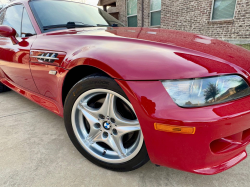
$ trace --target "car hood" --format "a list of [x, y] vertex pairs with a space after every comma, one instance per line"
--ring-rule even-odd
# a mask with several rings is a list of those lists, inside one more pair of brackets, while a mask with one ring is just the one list
[[[148, 28], [114, 27], [104, 28], [84, 28], [78, 29], [57, 31], [44, 34], [42, 36], [67, 36], [67, 38], [82, 38], [86, 45], [91, 45], [99, 48], [99, 53], [105, 55], [112, 55], [115, 59], [109, 58], [107, 64], [120, 74], [122, 79], [132, 80], [175, 79], [200, 77], [217, 75], [231, 73], [238, 73], [249, 79], [250, 65], [250, 52], [247, 50], [220, 40], [214, 39], [206, 36], [180, 31], [155, 28]], [[67, 42], [64, 48], [68, 48], [72, 51], [71, 47]], [[64, 68], [69, 68], [70, 64], [66, 64]], [[98, 58], [102, 62], [106, 60]], [[121, 62], [124, 66], [121, 70]], [[120, 63], [116, 63], [119, 58]]]

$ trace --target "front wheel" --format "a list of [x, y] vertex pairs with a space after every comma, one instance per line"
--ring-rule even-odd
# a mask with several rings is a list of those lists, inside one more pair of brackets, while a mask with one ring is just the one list
[[121, 171], [128, 171], [133, 170], [145, 164], [149, 159], [144, 141], [143, 136], [139, 122], [134, 110], [123, 91], [113, 79], [106, 77], [97, 75], [93, 75], [83, 79], [76, 84], [71, 90], [68, 95], [65, 104], [65, 108], [64, 112], [66, 129], [71, 140], [77, 149], [89, 160], [95, 164], [110, 170]]

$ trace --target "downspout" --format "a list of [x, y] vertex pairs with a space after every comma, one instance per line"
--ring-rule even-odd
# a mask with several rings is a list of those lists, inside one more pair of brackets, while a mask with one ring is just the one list
[[104, 5], [103, 8], [104, 11], [107, 12], [107, 5]]

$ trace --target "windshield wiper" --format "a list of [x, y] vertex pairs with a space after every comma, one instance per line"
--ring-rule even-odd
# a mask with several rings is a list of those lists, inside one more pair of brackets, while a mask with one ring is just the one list
[[78, 23], [82, 23], [80, 22], [69, 22], [66, 24], [61, 24], [55, 25], [43, 26], [43, 30], [47, 30], [57, 28], [62, 28], [66, 27], [68, 29], [76, 28], [89, 27], [97, 27], [93, 25], [83, 24], [84, 23], [80, 24], [75, 24]]
[[98, 27], [118, 27], [118, 24], [106, 25], [101, 24], [97, 24]]

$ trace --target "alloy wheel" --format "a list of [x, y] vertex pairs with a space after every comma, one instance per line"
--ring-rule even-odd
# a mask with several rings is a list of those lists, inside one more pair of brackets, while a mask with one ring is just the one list
[[105, 89], [94, 89], [86, 92], [79, 96], [74, 105], [72, 111], [71, 118], [74, 132], [81, 146], [89, 153], [96, 158], [109, 163], [122, 163], [130, 160], [136, 156], [140, 150], [143, 144], [143, 137], [140, 125], [133, 108], [129, 101], [118, 93]]

